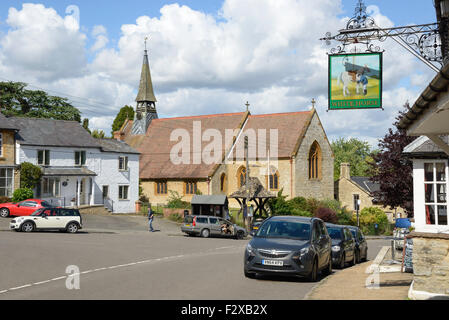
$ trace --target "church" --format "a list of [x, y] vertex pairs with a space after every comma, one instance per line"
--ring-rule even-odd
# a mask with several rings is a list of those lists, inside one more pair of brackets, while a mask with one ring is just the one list
[[[318, 115], [314, 107], [305, 111], [267, 114], [251, 114], [247, 106], [246, 111], [239, 112], [167, 118], [159, 118], [156, 107], [156, 99], [152, 83], [147, 51], [145, 49], [138, 94], [136, 100], [136, 115], [134, 120], [127, 119], [119, 131], [114, 132], [114, 138], [125, 142], [141, 153], [139, 176], [143, 193], [153, 205], [166, 204], [172, 193], [176, 192], [185, 201], [190, 202], [194, 194], [213, 195], [230, 195], [245, 185], [246, 177], [257, 178], [266, 190], [274, 195], [281, 191], [288, 199], [300, 196], [307, 198], [312, 197], [318, 199], [334, 199], [334, 183], [333, 179], [334, 157], [331, 147]], [[228, 206], [238, 208], [239, 204], [231, 198]]]

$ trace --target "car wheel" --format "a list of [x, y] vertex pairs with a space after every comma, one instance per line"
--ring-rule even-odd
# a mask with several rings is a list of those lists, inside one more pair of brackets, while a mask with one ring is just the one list
[[28, 221], [24, 223], [23, 223], [21, 227], [21, 231], [26, 232], [30, 232], [34, 231], [34, 227], [35, 228], [33, 223], [29, 221]]
[[78, 225], [75, 223], [70, 223], [66, 228], [66, 232], [71, 233], [76, 233], [78, 230]]
[[244, 237], [244, 236], [243, 232], [239, 231], [238, 233], [237, 231], [236, 239], [239, 240], [243, 239]]
[[340, 269], [344, 269], [346, 264], [346, 258], [345, 253], [343, 253], [339, 266]]
[[201, 236], [204, 238], [208, 238], [210, 235], [210, 231], [207, 229], [203, 229], [201, 232]]
[[5, 218], [7, 218], [8, 217], [10, 213], [9, 209], [5, 208], [1, 208], [3, 209], [0, 209], [0, 217]]
[[317, 281], [318, 265], [318, 264], [316, 259], [315, 258], [312, 267], [312, 269], [308, 277], [308, 280], [311, 282], [315, 282]]
[[245, 269], [244, 272], [245, 277], [252, 279], [256, 278], [256, 274], [252, 272], [247, 272]]

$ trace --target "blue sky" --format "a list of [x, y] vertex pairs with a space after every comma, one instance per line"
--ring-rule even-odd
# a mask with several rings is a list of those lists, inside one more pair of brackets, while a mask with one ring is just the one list
[[[397, 112], [406, 101], [413, 102], [435, 73], [390, 40], [381, 44], [384, 49], [384, 111], [369, 111], [327, 112], [327, 47], [318, 40], [328, 31], [334, 33], [344, 27], [343, 18], [352, 17], [357, 0], [221, 0], [182, 0], [178, 1], [142, 0], [117, 1], [113, 0], [37, 0], [32, 2], [8, 0], [1, 0], [0, 5], [0, 78], [26, 82], [55, 94], [66, 94], [91, 122], [91, 126], [109, 132], [112, 121], [119, 108], [125, 104], [133, 105], [139, 79], [144, 36], [150, 34], [150, 65], [161, 117], [240, 111], [246, 101], [250, 100], [252, 113], [307, 110], [313, 97], [318, 101], [317, 109], [330, 139], [356, 137], [364, 139], [375, 145], [378, 138], [382, 137], [393, 122]], [[388, 26], [431, 23], [435, 21], [435, 12], [432, 0], [365, 0], [379, 25]], [[80, 11], [80, 25], [74, 25], [65, 9], [71, 5], [77, 5]], [[21, 7], [25, 3], [35, 4]]]

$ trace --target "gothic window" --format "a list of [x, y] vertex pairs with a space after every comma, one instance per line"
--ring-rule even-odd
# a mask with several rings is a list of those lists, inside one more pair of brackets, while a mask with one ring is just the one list
[[310, 149], [308, 161], [309, 169], [309, 179], [314, 180], [321, 179], [322, 172], [321, 171], [321, 164], [322, 158], [321, 149], [318, 143], [315, 141], [312, 145]]
[[189, 181], [187, 182], [185, 182], [184, 188], [185, 194], [196, 194], [197, 190], [197, 182]]
[[226, 178], [226, 174], [224, 173], [223, 172], [220, 178], [220, 191], [222, 192], [226, 192], [226, 181], [227, 183]]
[[237, 174], [238, 188], [239, 188], [245, 185], [246, 181], [246, 168], [243, 166], [239, 168]]
[[279, 188], [279, 172], [277, 171], [275, 172], [270, 174], [268, 179], [269, 187], [270, 190], [278, 190]]

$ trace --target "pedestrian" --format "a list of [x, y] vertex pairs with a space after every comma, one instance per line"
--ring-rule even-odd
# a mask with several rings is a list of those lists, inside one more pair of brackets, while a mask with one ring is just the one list
[[152, 224], [154, 217], [154, 213], [151, 207], [151, 204], [149, 204], [148, 209], [149, 228], [150, 233], [151, 232], [155, 232], [154, 231]]

